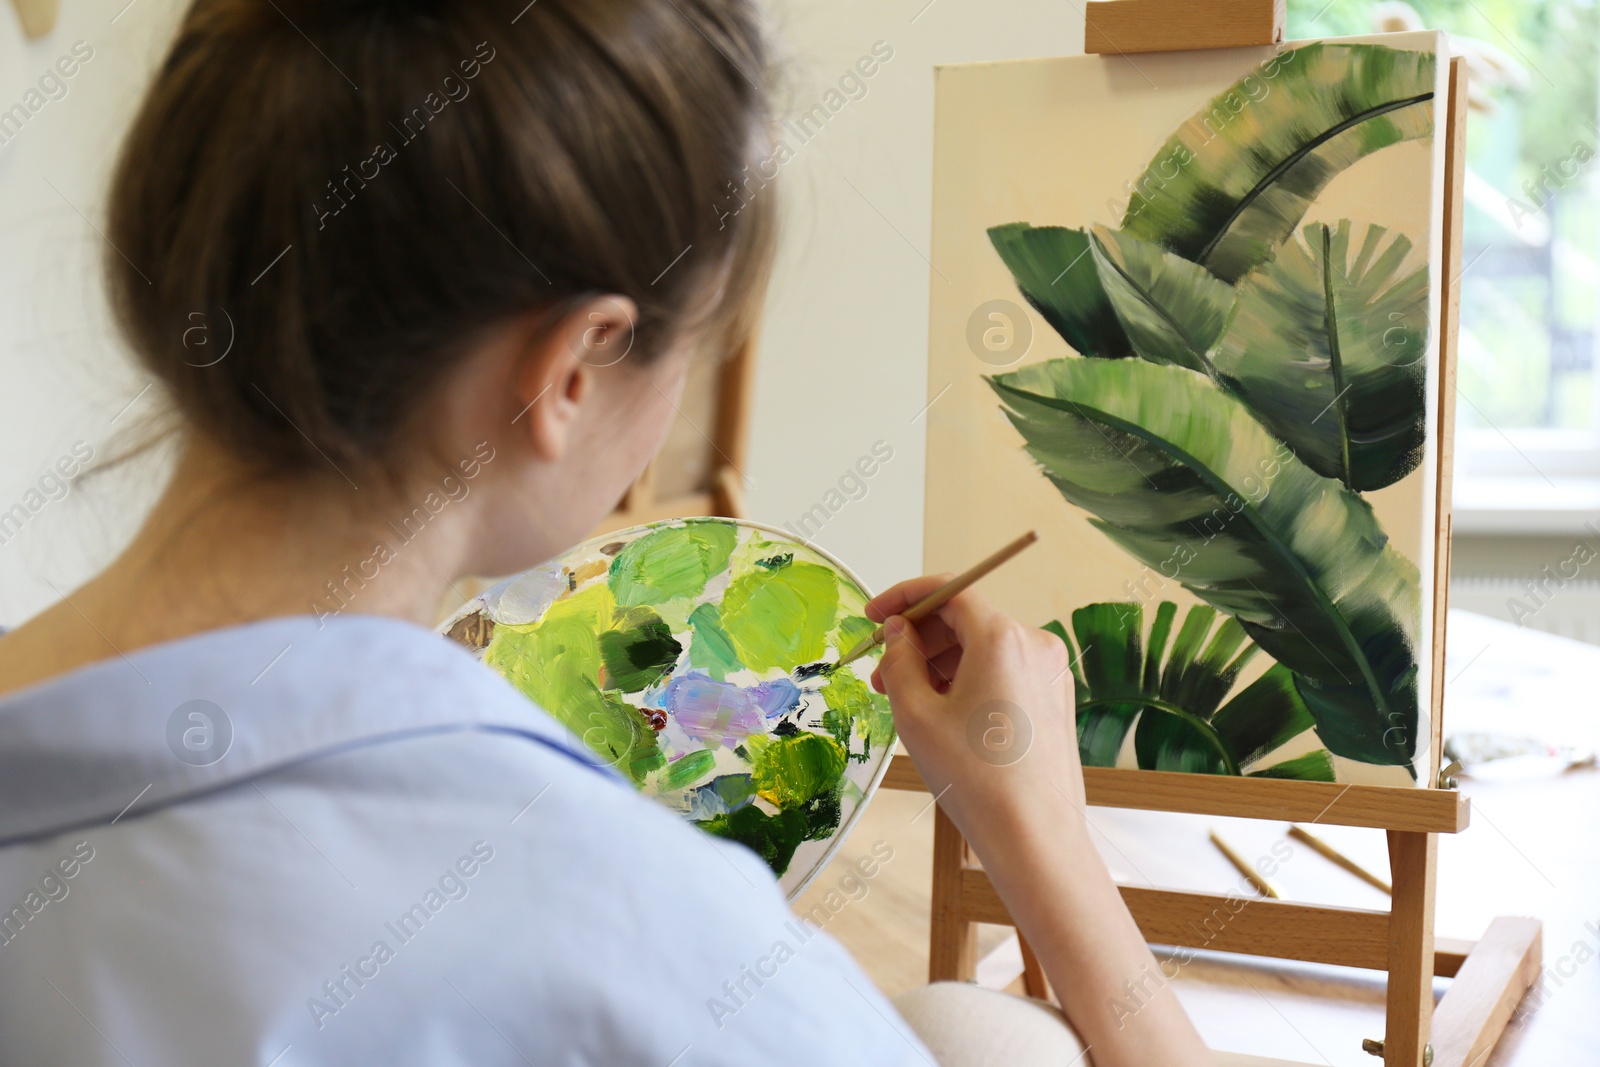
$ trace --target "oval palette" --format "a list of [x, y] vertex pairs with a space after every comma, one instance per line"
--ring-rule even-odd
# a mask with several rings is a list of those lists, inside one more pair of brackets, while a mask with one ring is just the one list
[[707, 832], [746, 844], [768, 863], [792, 902], [842, 843], [888, 767], [895, 736], [887, 700], [867, 684], [878, 658], [876, 651], [837, 671], [830, 666], [875, 629], [863, 614], [867, 593], [857, 578], [835, 558], [768, 526], [744, 521], [698, 517], [652, 523], [597, 537], [534, 569], [500, 583], [471, 600], [444, 627], [644, 792]]

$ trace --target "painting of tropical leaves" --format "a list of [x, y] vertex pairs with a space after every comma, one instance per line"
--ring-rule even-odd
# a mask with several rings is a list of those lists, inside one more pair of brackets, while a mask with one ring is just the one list
[[1091, 246], [1103, 287], [1137, 354], [1151, 363], [1176, 365], [1214, 376], [1209, 350], [1222, 331], [1234, 301], [1234, 289], [1198, 266], [1156, 245], [1116, 231], [1097, 226], [1091, 234]]
[[1073, 612], [1071, 633], [1057, 621], [1045, 625], [1069, 647], [1076, 692], [1076, 709], [1081, 757], [1086, 765], [1114, 767], [1131, 729], [1138, 766], [1144, 769], [1334, 781], [1332, 756], [1323, 748], [1261, 768], [1250, 766], [1314, 726], [1314, 721], [1296, 692], [1291, 671], [1277, 663], [1240, 691], [1233, 692], [1240, 674], [1259, 650], [1237, 620], [1223, 616], [1219, 626], [1217, 609], [1203, 605], [1191, 606], [1175, 636], [1171, 633], [1179, 606], [1169, 601], [1158, 604], [1147, 635], [1139, 602], [1089, 604]]
[[1365, 226], [1358, 236], [1349, 219], [1334, 226], [1311, 224], [1240, 283], [1237, 301], [1213, 361], [1224, 382], [1248, 404], [1258, 419], [1313, 469], [1356, 490], [1380, 489], [1399, 480], [1420, 464], [1425, 440], [1425, 358], [1429, 285], [1426, 265], [1407, 272], [1400, 270], [1412, 247], [1408, 238], [1376, 225]]
[[1365, 763], [1410, 766], [1419, 742], [1414, 629], [1420, 617], [1419, 578], [1416, 566], [1393, 549], [1366, 502], [1339, 482], [1314, 472], [1262, 426], [1243, 403], [1199, 372], [1168, 364], [1066, 358], [1036, 364], [989, 379], [1035, 462], [1067, 500], [1092, 514], [1091, 523], [1146, 566], [1164, 569], [1200, 600], [1236, 618], [1252, 640], [1295, 676], [1295, 687], [1329, 752]]
[[1202, 265], [1221, 280], [1233, 283], [1270, 258], [1277, 246], [1298, 227], [1310, 205], [1336, 175], [1369, 154], [1398, 143], [1430, 138], [1434, 127], [1435, 56], [1429, 52], [1358, 43], [1317, 42], [1283, 52], [1207, 104], [1170, 137], [1137, 180], [1121, 229]]
[[991, 242], [1015, 278], [1020, 292], [1054, 330], [1080, 355], [1103, 358], [1124, 358], [1134, 354], [1129, 339], [1101, 284], [1095, 259], [1090, 254], [1089, 239], [1083, 231], [1058, 227], [1034, 227], [1022, 222], [993, 227], [987, 231]]

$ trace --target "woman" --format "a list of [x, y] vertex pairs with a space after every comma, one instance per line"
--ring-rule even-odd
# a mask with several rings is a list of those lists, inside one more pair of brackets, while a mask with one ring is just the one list
[[[928, 1052], [831, 938], [799, 938], [768, 870], [743, 848], [700, 834], [600, 769], [553, 719], [426, 627], [460, 575], [510, 573], [557, 554], [601, 520], [663, 440], [693, 350], [739, 336], [762, 292], [770, 243], [769, 196], [734, 211], [746, 164], [765, 155], [764, 48], [752, 0], [412, 0], [196, 0], [144, 101], [115, 169], [106, 232], [108, 285], [124, 336], [176, 414], [179, 456], [171, 482], [128, 549], [101, 574], [0, 641], [0, 1058], [6, 1064], [922, 1063]], [[939, 579], [897, 585], [871, 605], [891, 635], [875, 681], [890, 696], [901, 738], [987, 866], [1098, 1065], [1198, 1062], [1204, 1053], [1171, 993], [1158, 987], [1130, 1017], [1123, 986], [1159, 973], [1087, 837], [1063, 647], [966, 594], [914, 629], [895, 615]], [[994, 699], [1018, 705], [1035, 724], [1033, 751], [1011, 768], [991, 768], [966, 747], [964, 711]], [[776, 974], [753, 976], [754, 961], [778, 956]]]

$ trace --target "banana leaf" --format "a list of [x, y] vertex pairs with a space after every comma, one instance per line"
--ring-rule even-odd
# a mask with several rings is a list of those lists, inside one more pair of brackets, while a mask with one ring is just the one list
[[1313, 223], [1240, 283], [1236, 307], [1212, 358], [1222, 379], [1273, 433], [1313, 469], [1358, 491], [1381, 488], [1402, 479], [1421, 462], [1425, 436], [1425, 349], [1428, 331], [1428, 271], [1425, 265], [1402, 276], [1399, 271], [1412, 245], [1398, 233], [1385, 246], [1386, 228], [1367, 225], [1352, 262], [1352, 222], [1342, 219], [1335, 228]]
[[1095, 227], [1089, 241], [1105, 292], [1137, 355], [1153, 363], [1176, 365], [1214, 375], [1208, 352], [1223, 330], [1235, 299], [1232, 287], [1209, 274], [1205, 269], [1146, 241], [1102, 227]]
[[993, 246], [1011, 272], [1023, 296], [1073, 349], [1086, 357], [1123, 358], [1133, 355], [1132, 346], [1102, 287], [1095, 259], [1091, 256], [1088, 239], [1083, 231], [1058, 227], [1036, 227], [1020, 222], [989, 228], [988, 233]]
[[[1157, 607], [1147, 640], [1143, 632], [1143, 609], [1138, 602], [1090, 604], [1073, 612], [1071, 637], [1058, 621], [1045, 626], [1068, 644], [1074, 677], [1081, 758], [1085, 765], [1114, 766], [1131, 727], [1138, 766], [1143, 769], [1232, 775], [1314, 726], [1314, 721], [1296, 692], [1290, 672], [1279, 663], [1229, 699], [1242, 668], [1259, 652], [1238, 621], [1227, 617], [1213, 630], [1219, 612], [1208, 606], [1191, 606], [1168, 650], [1177, 604], [1162, 601]], [[1331, 759], [1322, 751], [1322, 761], [1302, 757], [1254, 773], [1307, 780], [1334, 781]]]
[[1374, 44], [1312, 43], [1275, 57], [1197, 111], [1161, 148], [1136, 183], [1121, 229], [1202, 265], [1222, 280], [1233, 283], [1266, 260], [1300, 222], [1313, 201], [1336, 175], [1375, 151], [1401, 142], [1431, 137], [1434, 125], [1435, 55]]
[[1325, 746], [1334, 754], [1373, 764], [1410, 766], [1419, 740], [1415, 633], [1421, 614], [1417, 568], [1390, 547], [1368, 504], [1336, 482], [1315, 473], [1266, 432], [1241, 403], [1197, 372], [1140, 361], [1112, 362], [1068, 358], [1039, 363], [989, 379], [1034, 459], [1067, 500], [1092, 514], [1091, 523], [1145, 565], [1174, 579], [1203, 601], [1238, 619], [1252, 640], [1289, 671]]

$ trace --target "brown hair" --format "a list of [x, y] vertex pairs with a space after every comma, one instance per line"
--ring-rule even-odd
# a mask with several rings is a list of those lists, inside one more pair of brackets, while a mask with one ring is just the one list
[[694, 325], [741, 330], [765, 280], [772, 235], [770, 194], [741, 211], [734, 189], [766, 139], [765, 46], [753, 0], [356, 0], [195, 0], [122, 148], [109, 199], [107, 282], [119, 324], [143, 364], [166, 386], [182, 419], [241, 458], [276, 473], [305, 473], [330, 460], [384, 467], [433, 384], [486, 330], [539, 308], [559, 312], [590, 296], [618, 292], [639, 307], [631, 358], [648, 361]]

